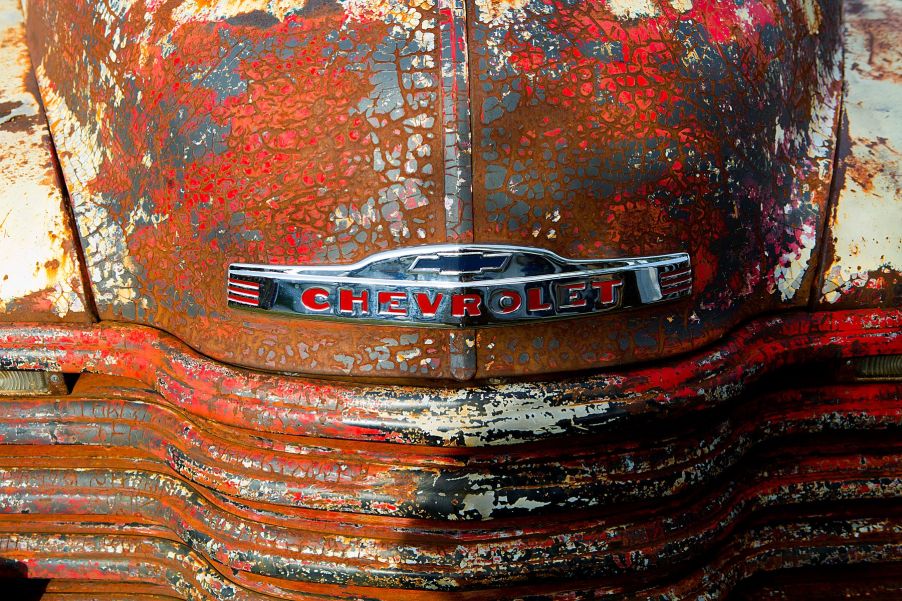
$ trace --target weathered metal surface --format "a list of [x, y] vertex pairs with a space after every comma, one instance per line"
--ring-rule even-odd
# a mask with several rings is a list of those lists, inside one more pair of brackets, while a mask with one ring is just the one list
[[648, 415], [673, 418], [729, 400], [773, 371], [821, 360], [902, 352], [902, 310], [878, 312], [835, 311], [812, 314], [797, 312], [752, 322], [711, 350], [697, 353], [677, 363], [549, 382], [489, 383], [478, 386], [445, 388], [329, 382], [260, 373], [231, 367], [205, 359], [170, 336], [149, 328], [111, 324], [77, 327], [45, 325], [0, 327], [0, 367], [76, 372], [87, 371], [137, 379], [152, 388], [177, 407], [223, 424], [277, 433], [365, 441], [476, 447], [532, 442], [560, 436], [598, 433]]
[[0, 370], [0, 396], [58, 395], [68, 393], [63, 374], [58, 372], [49, 373], [44, 371], [38, 371]]
[[837, 198], [830, 219], [830, 244], [827, 249], [817, 300], [822, 308], [864, 306], [902, 306], [902, 49], [898, 42], [898, 33], [902, 27], [902, 4], [893, 0], [845, 1], [845, 62], [844, 125], [840, 141], [838, 166], [835, 185]]
[[241, 315], [227, 307], [221, 291], [229, 261], [293, 263], [351, 261], [399, 245], [449, 241], [443, 196], [445, 128], [442, 115], [465, 103], [437, 53], [438, 41], [460, 17], [429, 2], [413, 0], [407, 4], [351, 2], [342, 5], [295, 2], [161, 3], [27, 2], [33, 57], [72, 199], [100, 313], [106, 319], [134, 320], [165, 328], [217, 358], [265, 368], [339, 374], [452, 377], [449, 333], [289, 322]]
[[830, 183], [840, 77], [839, 2], [721, 2], [503, 2], [476, 2], [471, 47], [477, 65], [473, 89], [477, 117], [474, 121], [474, 187], [484, 194], [476, 232], [477, 238], [537, 243], [571, 256], [686, 250], [693, 259], [697, 291], [691, 304], [638, 313], [623, 320], [480, 331], [477, 346], [485, 376], [584, 368], [691, 349], [716, 338], [745, 315], [807, 302]]
[[32, 579], [33, 580], [8, 580], [4, 582], [4, 592], [11, 598], [21, 601], [173, 601], [180, 598], [174, 594], [171, 586], [124, 582], [104, 582], [100, 581]]
[[[654, 586], [636, 586], [611, 579], [610, 583], [570, 582], [556, 585], [515, 586], [491, 590], [442, 593], [355, 586], [309, 585], [274, 578], [256, 577], [208, 559], [160, 533], [154, 536], [136, 524], [136, 535], [103, 533], [104, 527], [98, 523], [97, 533], [56, 535], [37, 529], [4, 527], [3, 545], [7, 556], [19, 560], [36, 577], [74, 578], [90, 572], [92, 579], [152, 583], [168, 586], [184, 599], [366, 599], [370, 600], [455, 599], [488, 601], [506, 599], [597, 599], [723, 598], [734, 582], [746, 574], [783, 567], [898, 561], [902, 555], [898, 539], [900, 530], [898, 518], [880, 519], [865, 517], [836, 520], [807, 514], [802, 516], [737, 532], [732, 545], [728, 545], [713, 569], [700, 570], [675, 579], [677, 583]], [[46, 530], [69, 528], [70, 523], [48, 519]]]
[[834, 388], [768, 395], [724, 414], [715, 415], [668, 434], [666, 442], [645, 437], [628, 440], [618, 436], [599, 449], [567, 442], [552, 450], [508, 448], [492, 454], [476, 451], [394, 450], [379, 444], [342, 444], [324, 439], [304, 439], [289, 444], [272, 435], [213, 425], [207, 420], [182, 413], [160, 398], [113, 379], [104, 385], [76, 389], [73, 397], [7, 402], [0, 409], [0, 441], [35, 445], [54, 444], [102, 446], [112, 453], [135, 448], [165, 463], [183, 477], [214, 490], [249, 501], [303, 508], [432, 519], [481, 520], [566, 510], [579, 510], [616, 503], [638, 502], [646, 497], [669, 498], [709, 484], [760, 446], [777, 439], [850, 429], [893, 430], [898, 424], [902, 410], [895, 406], [900, 390], [897, 385], [857, 387], [848, 391]]
[[[814, 271], [810, 268], [825, 218], [841, 87], [839, 3], [810, 0], [756, 0], [750, 3], [692, 2], [374, 2], [104, 3], [27, 0], [32, 53], [74, 207], [101, 316], [160, 327], [217, 360], [259, 368], [320, 374], [461, 379], [582, 369], [672, 355], [714, 340], [754, 313], [807, 304]], [[693, 298], [671, 307], [549, 325], [489, 329], [460, 334], [399, 326], [363, 327], [243, 314], [227, 305], [221, 290], [229, 263], [299, 264], [350, 263], [376, 252], [420, 243], [517, 243], [541, 246], [569, 257], [625, 257], [689, 251], [699, 279]]]
[[[84, 375], [69, 396], [0, 401], [0, 534], [4, 558], [20, 563], [31, 577], [123, 580], [168, 586], [180, 597], [192, 599], [323, 598], [414, 599], [583, 598], [722, 597], [739, 581], [759, 571], [797, 566], [901, 561], [902, 413], [899, 382], [826, 384], [820, 362], [896, 349], [902, 342], [899, 313], [830, 312], [815, 330], [806, 314], [761, 321], [721, 347], [654, 370], [672, 397], [642, 404], [640, 383], [653, 372], [639, 368], [607, 377], [608, 398], [618, 390], [635, 404], [632, 419], [608, 422], [593, 438], [575, 431], [551, 444], [522, 444], [490, 449], [446, 446], [439, 438], [419, 446], [321, 437], [299, 436], [290, 421], [272, 431], [261, 418], [252, 430], [208, 419], [185, 405], [194, 382], [174, 390], [164, 372], [182, 364], [233, 390], [289, 380], [225, 367], [178, 352], [170, 339], [138, 326], [50, 326], [5, 331], [0, 356], [7, 363], [54, 361], [104, 375]], [[388, 388], [338, 384], [316, 390], [321, 402], [349, 414], [337, 391], [377, 404]], [[798, 377], [776, 387], [775, 372], [791, 365], [800, 377], [809, 363], [817, 383], [800, 387]], [[401, 388], [393, 409], [398, 422], [424, 389]], [[299, 396], [297, 387], [269, 390], [268, 405], [289, 404]], [[93, 357], [87, 339], [104, 331], [104, 348]], [[155, 353], [171, 357], [170, 367], [154, 369]], [[747, 377], [736, 376], [733, 360], [754, 370]], [[694, 407], [684, 420], [666, 406]], [[771, 393], [757, 389], [753, 382], [771, 382]], [[124, 337], [122, 352], [116, 353], [115, 337]], [[39, 339], [44, 349], [23, 351]], [[786, 349], [803, 365], [780, 355]], [[145, 345], [153, 333], [156, 348]]]
[[69, 214], [58, 179], [45, 116], [40, 103], [25, 40], [25, 27], [16, 0], [1, 0], [0, 5], [0, 322], [31, 321], [54, 321], [83, 322], [92, 320], [86, 305], [80, 265], [69, 220]]
[[[97, 324], [0, 324], [0, 367], [82, 374], [70, 393], [0, 398], [0, 574], [52, 579], [49, 595], [105, 598], [264, 599], [719, 599], [756, 573], [809, 567], [902, 565], [902, 384], [883, 365], [902, 352], [902, 312], [883, 286], [877, 299], [853, 291], [828, 307], [883, 304], [881, 309], [758, 313], [804, 306], [820, 293], [815, 265], [824, 234], [840, 100], [840, 4], [824, 0], [496, 2], [492, 0], [308, 3], [295, 0], [68, 2], [26, 0], [31, 45], [103, 321]], [[293, 321], [235, 312], [224, 303], [223, 284], [230, 262], [281, 264], [350, 263], [382, 250], [445, 243], [529, 243], [573, 257], [640, 256], [689, 249], [698, 286], [688, 300], [626, 314], [510, 328], [442, 330]], [[883, 39], [888, 2], [851, 3], [848, 40]], [[507, 381], [503, 376], [538, 374], [666, 357], [682, 351], [679, 359], [550, 381]], [[879, 69], [882, 48], [869, 57], [870, 79], [892, 79]], [[309, 374], [366, 375], [371, 381], [314, 380]], [[838, 186], [837, 216], [852, 197]], [[833, 217], [838, 261], [845, 240]], [[850, 78], [847, 105], [864, 88]], [[848, 174], [856, 152], [838, 158]], [[273, 375], [246, 366], [308, 374]], [[465, 387], [438, 378], [479, 379]]]
[[902, 596], [902, 565], [891, 563], [874, 565], [860, 565], [786, 569], [760, 575], [744, 583], [734, 592], [732, 598], [738, 601], [759, 601], [763, 599], [797, 600], [814, 599], [825, 601], [856, 599], [869, 599], [885, 601], [892, 601]]

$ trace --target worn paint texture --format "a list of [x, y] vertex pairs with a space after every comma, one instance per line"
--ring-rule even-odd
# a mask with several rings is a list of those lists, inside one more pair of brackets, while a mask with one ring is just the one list
[[12, 326], [1, 331], [2, 367], [70, 372], [88, 371], [138, 379], [186, 410], [221, 423], [282, 434], [455, 447], [483, 447], [536, 442], [560, 437], [605, 432], [612, 424], [632, 420], [649, 413], [675, 417], [729, 398], [775, 369], [835, 358], [902, 353], [902, 316], [897, 309], [877, 314], [838, 311], [817, 314], [797, 313], [755, 321], [726, 339], [716, 350], [696, 353], [687, 360], [663, 366], [647, 366], [625, 373], [610, 372], [593, 376], [541, 382], [486, 383], [480, 386], [452, 387], [347, 384], [239, 370], [210, 360], [187, 349], [183, 343], [154, 329], [107, 324], [81, 329]]
[[504, 374], [516, 369], [550, 371], [622, 361], [625, 355], [689, 349], [718, 335], [742, 314], [807, 302], [815, 248], [824, 218], [839, 101], [840, 53], [837, 35], [839, 2], [582, 2], [562, 3], [485, 1], [473, 20], [474, 103], [481, 108], [474, 121], [474, 187], [485, 195], [476, 237], [539, 244], [566, 254], [588, 257], [683, 249], [691, 254], [697, 286], [692, 304], [576, 327], [564, 324], [481, 331], [478, 348], [486, 374]]
[[[894, 306], [892, 249], [883, 253], [879, 269], [856, 267], [868, 285], [837, 285], [829, 299], [817, 268], [849, 279], [848, 241], [857, 239], [867, 266], [877, 251], [859, 240], [865, 216], [842, 217], [854, 205], [892, 215], [894, 170], [872, 171], [867, 193], [855, 165], [874, 164], [897, 152], [867, 119], [887, 119], [867, 87], [898, 79], [888, 46], [895, 21], [894, 3], [802, 0], [212, 0], [25, 0], [29, 43], [99, 314], [97, 323], [47, 323], [80, 314], [46, 302], [31, 313], [0, 307], [0, 369], [69, 373], [71, 391], [0, 397], [0, 575], [50, 579], [48, 597], [218, 600], [461, 600], [716, 599], [822, 588], [787, 583], [783, 573], [832, 573], [834, 597], [845, 590], [841, 570], [891, 574], [902, 565], [902, 385], [898, 377], [866, 378], [855, 370], [859, 358], [902, 355], [902, 310]], [[331, 324], [234, 312], [225, 305], [225, 270], [231, 261], [298, 264], [349, 262], [392, 247], [445, 242], [501, 242], [539, 246], [576, 258], [690, 252], [697, 286], [691, 298], [668, 306], [550, 324], [461, 330]], [[40, 148], [12, 171], [17, 186], [39, 167], [44, 196], [63, 206], [37, 101], [0, 115], [28, 127], [3, 152]], [[902, 596], [899, 579], [874, 577], [852, 592]], [[8, 14], [19, 77], [29, 73], [11, 1]], [[838, 155], [834, 152], [844, 97], [848, 127]], [[550, 373], [604, 366], [604, 370], [551, 378]], [[833, 244], [824, 248], [829, 217]]]
[[21, 13], [15, 0], [3, 0], [0, 4], [0, 321], [87, 321], [91, 319], [85, 300], [82, 278], [67, 207], [57, 178], [46, 120], [41, 107], [25, 41], [25, 28]]
[[845, 2], [845, 34], [846, 44], [844, 105], [845, 121], [840, 142], [835, 205], [830, 221], [830, 244], [824, 266], [818, 299], [821, 307], [882, 306], [899, 306], [902, 302], [902, 51], [898, 42], [898, 33], [902, 27], [902, 4], [894, 0]]
[[900, 384], [896, 381], [774, 386], [776, 372], [809, 366], [817, 372], [863, 355], [902, 353], [902, 313], [833, 312], [813, 317], [803, 313], [753, 322], [719, 346], [664, 367], [627, 369], [582, 381], [443, 389], [314, 382], [215, 364], [154, 329], [109, 324], [0, 327], [0, 365], [86, 372], [68, 395], [10, 398], [0, 402], [0, 536], [4, 558], [29, 576], [152, 584], [185, 599], [418, 599], [599, 598], [722, 597], [744, 579], [763, 571], [815, 565], [898, 562], [902, 471]]
[[878, 566], [833, 566], [817, 568], [790, 568], [754, 578], [734, 592], [734, 598], [739, 601], [757, 601], [763, 599], [817, 599], [821, 601], [833, 601], [853, 599], [895, 599], [902, 589], [902, 565], [889, 563]]
[[[26, 0], [32, 54], [69, 189], [101, 317], [161, 327], [217, 360], [265, 369], [314, 374], [463, 379], [558, 372], [664, 357], [711, 342], [752, 314], [807, 304], [826, 216], [841, 92], [840, 3], [809, 0], [756, 0], [748, 2], [513, 2], [446, 0], [304, 2], [61, 2]], [[229, 262], [304, 264], [352, 262], [377, 251], [417, 244], [472, 241], [533, 244], [573, 258], [637, 256], [688, 250], [694, 264], [696, 288], [692, 298], [662, 310], [590, 317], [574, 322], [475, 331], [452, 336], [448, 331], [399, 327], [361, 327], [238, 312], [227, 307], [223, 289]]]

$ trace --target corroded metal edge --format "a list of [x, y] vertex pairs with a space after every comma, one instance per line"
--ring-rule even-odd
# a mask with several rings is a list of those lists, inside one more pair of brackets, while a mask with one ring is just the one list
[[63, 190], [57, 177], [55, 160], [46, 119], [40, 100], [25, 41], [25, 27], [16, 0], [0, 0], [0, 322], [23, 321], [43, 321], [88, 322], [93, 320], [85, 294], [80, 260]]
[[[602, 383], [628, 400], [641, 375], [648, 380], [635, 418], [608, 424], [603, 436], [570, 435], [554, 442], [493, 448], [387, 444], [383, 442], [301, 437], [230, 425], [220, 415], [203, 417], [186, 405], [197, 388], [223, 413], [235, 412], [255, 375], [296, 386], [301, 382], [228, 368], [197, 357], [164, 335], [135, 326], [35, 327], [18, 338], [9, 330], [0, 339], [0, 362], [52, 360], [102, 374], [83, 376], [70, 396], [45, 399], [23, 398], [0, 401], [0, 534], [5, 556], [35, 576], [113, 578], [128, 572], [132, 581], [171, 587], [179, 597], [202, 599], [283, 598], [387, 599], [541, 597], [571, 599], [704, 595], [721, 599], [738, 581], [758, 571], [801, 565], [900, 560], [902, 469], [900, 383], [891, 382], [801, 386], [759, 394], [753, 384], [776, 368], [793, 368], [797, 374], [817, 362], [892, 352], [901, 344], [898, 311], [790, 315], [752, 323], [721, 348], [668, 365], [587, 379], [596, 400]], [[362, 404], [387, 387], [320, 383], [316, 393], [320, 412], [348, 413], [347, 398]], [[299, 388], [269, 389], [257, 408], [291, 405]], [[394, 398], [396, 411], [429, 389], [399, 387], [410, 396]], [[576, 403], [581, 395], [559, 393], [548, 402]], [[433, 399], [461, 393], [450, 388], [429, 391]], [[40, 340], [42, 355], [22, 355], [21, 346], [36, 349]], [[490, 396], [505, 385], [469, 390]], [[650, 396], [654, 390], [671, 391], [667, 400]], [[90, 349], [92, 335], [108, 352]], [[184, 381], [173, 384], [178, 365]], [[703, 564], [687, 575], [684, 566]]]
[[43, 371], [0, 370], [0, 396], [41, 396], [67, 394], [68, 390], [64, 380], [64, 375], [60, 373], [50, 373]]
[[902, 5], [892, 0], [857, 1], [843, 2], [845, 53], [843, 115], [843, 127], [839, 142], [835, 187], [835, 206], [828, 224], [826, 261], [822, 267], [816, 299], [821, 307], [902, 306], [902, 123], [902, 53], [897, 40], [902, 21]]
[[[409, 590], [393, 587], [387, 573], [373, 566], [359, 567], [374, 579], [384, 578], [382, 587], [345, 583], [306, 583], [299, 580], [250, 573], [258, 562], [253, 551], [238, 552], [234, 555], [251, 558], [236, 570], [228, 553], [221, 552], [214, 558], [172, 537], [170, 530], [143, 523], [124, 524], [98, 516], [89, 529], [70, 519], [49, 517], [41, 522], [3, 519], [0, 523], [0, 541], [6, 558], [22, 563], [33, 577], [109, 579], [167, 585], [187, 599], [260, 599], [271, 595], [285, 599], [459, 599], [509, 599], [537, 593], [542, 598], [629, 598], [654, 598], [668, 592], [678, 598], [706, 592], [708, 600], [722, 598], [738, 581], [758, 571], [808, 565], [846, 565], [856, 563], [898, 561], [902, 556], [899, 540], [902, 524], [897, 514], [877, 518], [863, 505], [846, 510], [834, 503], [835, 516], [826, 516], [804, 509], [776, 511], [781, 517], [731, 527], [732, 534], [716, 546], [716, 559], [696, 571], [673, 576], [671, 567], [648, 556], [668, 543], [639, 550], [620, 549], [601, 562], [613, 574], [604, 580], [589, 575], [584, 566], [556, 564], [561, 576], [571, 575], [569, 581], [543, 582], [503, 588], [472, 588], [468, 591], [451, 591], [449, 586], [461, 568], [442, 583], [445, 590]], [[482, 586], [499, 587], [504, 582], [487, 576]], [[503, 571], [497, 560], [488, 572]], [[653, 583], [655, 571], [665, 582]], [[686, 542], [675, 538], [670, 546]], [[466, 566], [473, 573], [476, 567]]]
[[451, 242], [473, 242], [473, 194], [470, 121], [469, 50], [467, 42], [467, 0], [438, 0], [438, 11], [440, 15], [442, 115], [444, 142], [444, 204], [447, 240]]

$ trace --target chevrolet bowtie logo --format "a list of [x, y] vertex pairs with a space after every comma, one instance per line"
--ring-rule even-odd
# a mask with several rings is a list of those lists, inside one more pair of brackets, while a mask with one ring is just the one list
[[504, 270], [512, 256], [508, 253], [491, 253], [479, 251], [466, 251], [451, 253], [440, 253], [420, 256], [416, 258], [409, 269], [410, 272], [431, 273], [442, 275], [474, 275], [489, 272], [498, 272]]

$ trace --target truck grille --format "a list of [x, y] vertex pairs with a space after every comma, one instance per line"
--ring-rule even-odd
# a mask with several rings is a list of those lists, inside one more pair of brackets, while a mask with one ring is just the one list
[[838, 367], [862, 357], [902, 353], [902, 313], [795, 314], [753, 322], [718, 346], [674, 362], [569, 380], [440, 388], [313, 381], [249, 372], [208, 361], [156, 330], [129, 326], [38, 326], [0, 330], [0, 354], [5, 368], [84, 372], [67, 395], [3, 397], [0, 407], [0, 529], [6, 573], [53, 579], [52, 590], [103, 590], [190, 598], [406, 599], [425, 594], [438, 599], [558, 598], [721, 597], [754, 574], [810, 566], [891, 565], [902, 560], [902, 441], [902, 382], [860, 379]]

